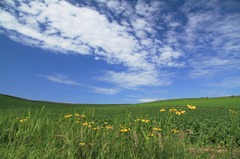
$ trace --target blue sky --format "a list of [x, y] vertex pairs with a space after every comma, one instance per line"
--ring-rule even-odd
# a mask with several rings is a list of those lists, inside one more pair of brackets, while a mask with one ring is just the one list
[[165, 1], [143, 0], [123, 1], [92, 0], [87, 1], [79, 0], [17, 0], [1, 0], [0, 6], [0, 93], [36, 100], [46, 100], [60, 102], [85, 103], [137, 103], [165, 99], [189, 97], [209, 97], [233, 95], [240, 95], [240, 2], [236, 0], [223, 1], [219, 0], [175, 0]]

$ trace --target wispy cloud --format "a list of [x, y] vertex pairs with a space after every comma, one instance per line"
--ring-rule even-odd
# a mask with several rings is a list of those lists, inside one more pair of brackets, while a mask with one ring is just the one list
[[[183, 28], [185, 33], [184, 42], [186, 46], [183, 50], [190, 50], [188, 58], [188, 63], [191, 67], [191, 71], [189, 73], [189, 77], [213, 77], [220, 73], [228, 71], [235, 72], [239, 71], [238, 67], [237, 67], [240, 63], [239, 59], [240, 43], [240, 28], [235, 26], [240, 25], [240, 20], [239, 22], [240, 15], [239, 11], [240, 5], [237, 1], [227, 1], [223, 3], [217, 0], [215, 1], [199, 1], [189, 0], [183, 5], [182, 10], [184, 14], [187, 18], [187, 23]], [[230, 9], [229, 12], [222, 12], [223, 10], [227, 10]], [[204, 8], [204, 10], [200, 10], [199, 8]]]
[[217, 88], [240, 88], [240, 76], [235, 76], [237, 77], [225, 77], [225, 78], [218, 81], [213, 82], [215, 83], [211, 83], [207, 86], [209, 86]]
[[61, 74], [52, 74], [50, 75], [38, 75], [36, 76], [42, 77], [50, 81], [57, 83], [59, 83], [67, 85], [84, 86], [80, 83], [70, 79], [66, 76]]
[[240, 68], [235, 66], [237, 66], [240, 65], [240, 61], [237, 59], [227, 58], [223, 58], [218, 56], [214, 57], [210, 56], [200, 56], [198, 59], [200, 60], [194, 60], [190, 61], [189, 59], [189, 66], [190, 64], [192, 69], [193, 70], [189, 71], [189, 76], [187, 76], [193, 78], [206, 77], [212, 77], [222, 73], [229, 72], [236, 72], [240, 71]]
[[104, 94], [106, 94], [113, 95], [118, 93], [122, 90], [118, 88], [109, 88], [97, 87], [86, 85], [83, 84], [71, 79], [67, 76], [62, 74], [54, 73], [55, 74], [43, 75], [38, 75], [36, 76], [41, 77], [49, 81], [56, 83], [64, 84], [65, 85], [80, 86], [84, 87], [89, 90], [90, 90], [95, 93]]
[[110, 71], [108, 72], [107, 72], [106, 76], [101, 79], [102, 80], [116, 83], [120, 86], [126, 88], [134, 88], [134, 89], [140, 86], [154, 86], [165, 85], [169, 85], [171, 84], [171, 80], [166, 77], [163, 76], [161, 81], [158, 80], [158, 77], [162, 75], [158, 75], [158, 72], [150, 71], [137, 71], [139, 72], [134, 71], [124, 72], [118, 73]]
[[144, 103], [156, 101], [159, 99], [151, 98], [140, 98], [142, 99], [138, 99], [137, 102], [140, 103]]
[[93, 92], [103, 94], [108, 94], [112, 95], [117, 94], [120, 90], [117, 88], [107, 88], [93, 87], [92, 90], [93, 88]]

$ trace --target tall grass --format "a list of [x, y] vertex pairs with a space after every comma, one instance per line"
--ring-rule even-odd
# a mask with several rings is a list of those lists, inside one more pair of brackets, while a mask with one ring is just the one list
[[[0, 148], [1, 158], [6, 158], [11, 159], [20, 158], [24, 159], [31, 158], [47, 158], [51, 159], [58, 158], [66, 158], [70, 159], [79, 158], [118, 158], [122, 159], [129, 158], [139, 159], [158, 158], [239, 158], [240, 138], [240, 114], [239, 110], [231, 109], [207, 109], [199, 108], [192, 110], [182, 106], [180, 107], [175, 107], [176, 110], [164, 106], [165, 111], [160, 111], [163, 107], [153, 107], [149, 111], [149, 107], [135, 108], [124, 107], [117, 109], [75, 109], [59, 112], [50, 111], [44, 108], [31, 110], [31, 109], [21, 112], [10, 110], [6, 113], [6, 111], [0, 113]], [[177, 111], [183, 111], [178, 116]], [[206, 113], [210, 111], [210, 114]]]

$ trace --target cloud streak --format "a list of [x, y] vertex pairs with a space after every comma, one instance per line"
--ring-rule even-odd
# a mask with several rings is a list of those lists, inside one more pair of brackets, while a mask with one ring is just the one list
[[94, 87], [92, 88], [93, 92], [103, 94], [115, 95], [116, 94], [120, 91], [118, 88], [106, 88]]
[[38, 76], [46, 79], [53, 82], [58, 83], [59, 83], [67, 85], [82, 86], [84, 86], [80, 83], [70, 79], [66, 76], [61, 74], [52, 74], [50, 75], [38, 75]]
[[137, 102], [140, 103], [145, 103], [157, 101], [159, 99], [151, 98], [140, 98], [142, 99], [138, 99]]
[[226, 77], [217, 82], [209, 84], [209, 86], [217, 88], [229, 88], [227, 89], [232, 88], [240, 88], [240, 76], [235, 76], [237, 77]]

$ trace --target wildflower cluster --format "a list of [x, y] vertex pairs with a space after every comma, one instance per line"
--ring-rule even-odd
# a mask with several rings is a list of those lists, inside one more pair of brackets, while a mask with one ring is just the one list
[[87, 117], [83, 114], [81, 115], [77, 113], [73, 114], [75, 115], [69, 113], [63, 117], [66, 118], [64, 119], [75, 117], [73, 116], [77, 117], [84, 118]]
[[135, 122], [150, 123], [149, 122], [151, 121], [148, 119], [136, 119]]
[[[88, 121], [85, 114], [80, 114], [77, 113], [73, 114], [67, 114], [63, 117], [66, 119], [71, 119], [71, 121], [74, 121], [75, 119], [75, 123], [82, 125], [82, 126], [90, 129], [96, 131], [101, 130], [99, 129], [106, 130], [113, 130], [113, 129], [118, 126], [114, 126], [106, 121], [105, 120], [102, 124], [100, 123], [95, 124], [95, 122], [93, 121]], [[173, 107], [172, 106], [169, 110], [169, 112], [170, 112], [177, 115], [181, 115], [186, 113], [186, 111], [181, 109], [177, 109]], [[140, 118], [133, 120], [138, 123], [155, 123], [158, 121], [153, 120], [152, 122], [150, 119], [144, 118]], [[120, 128], [119, 132], [121, 133], [125, 133], [130, 132], [131, 128], [130, 127], [122, 126], [120, 124]], [[154, 126], [156, 127], [152, 127], [152, 129], [151, 133], [156, 132], [162, 131], [164, 129]], [[192, 109], [196, 109], [196, 106], [190, 105], [188, 103], [187, 108]], [[161, 107], [160, 112], [164, 112], [168, 111], [164, 108], [162, 108]], [[173, 128], [172, 133], [174, 133], [174, 134], [178, 132], [178, 130]], [[228, 111], [232, 112], [234, 111], [230, 110]], [[22, 120], [23, 123], [26, 120]], [[130, 125], [132, 124], [131, 122]]]
[[113, 126], [109, 124], [107, 123], [109, 122], [103, 122], [102, 126], [97, 125], [96, 126], [94, 121], [88, 121], [85, 114], [81, 114], [81, 115], [77, 113], [73, 114], [75, 115], [71, 114], [68, 114], [63, 117], [66, 119], [72, 119], [69, 121], [73, 121], [77, 124], [81, 125], [86, 128], [88, 128], [92, 130], [97, 131], [101, 129], [112, 130], [113, 128]]
[[[135, 138], [136, 136], [136, 130], [134, 129], [131, 131], [131, 126], [135, 124], [134, 123], [124, 123], [124, 125], [120, 125], [116, 126], [117, 125], [112, 125], [111, 122], [105, 121], [100, 122], [102, 123], [86, 120], [88, 119], [86, 115], [84, 114], [80, 114], [76, 113], [74, 114], [67, 114], [63, 117], [66, 119], [70, 119], [67, 121], [70, 121], [74, 123], [76, 123], [82, 126], [82, 128], [85, 128], [93, 131], [97, 131], [97, 133], [103, 133], [107, 131], [112, 131], [117, 130], [119, 133], [124, 134], [130, 134], [128, 133], [133, 132], [133, 135], [135, 132]], [[161, 128], [161, 126], [156, 126], [159, 125], [156, 120], [152, 120], [145, 118], [139, 118], [134, 120], [135, 123], [148, 123], [150, 123], [146, 125], [144, 124], [143, 127], [147, 126], [149, 130], [150, 127], [150, 131], [147, 132], [147, 139], [158, 137], [159, 134], [165, 133], [164, 129]], [[186, 111], [182, 109], [177, 109], [173, 107], [172, 107], [168, 109], [168, 112], [172, 113], [176, 115], [182, 115], [186, 113]], [[169, 132], [175, 134], [179, 133], [179, 131], [176, 127]], [[196, 106], [190, 105], [188, 103], [187, 108], [190, 109], [196, 109]], [[161, 108], [160, 111], [160, 113], [167, 112], [167, 109], [165, 108]], [[86, 144], [85, 142], [81, 142], [80, 141], [79, 146], [85, 146]], [[229, 112], [233, 112], [235, 111], [229, 110]]]
[[[179, 110], [173, 107], [172, 106], [169, 110], [169, 112], [173, 113], [177, 115], [181, 115], [186, 113], [186, 111], [184, 110], [179, 109]], [[196, 106], [195, 106], [188, 104], [187, 103], [187, 108], [190, 109], [196, 109]], [[161, 108], [160, 111], [160, 112], [164, 112], [167, 110], [165, 108]]]
[[180, 109], [178, 110], [172, 107], [173, 108], [170, 108], [169, 112], [175, 113], [177, 115], [185, 114], [185, 111]]

